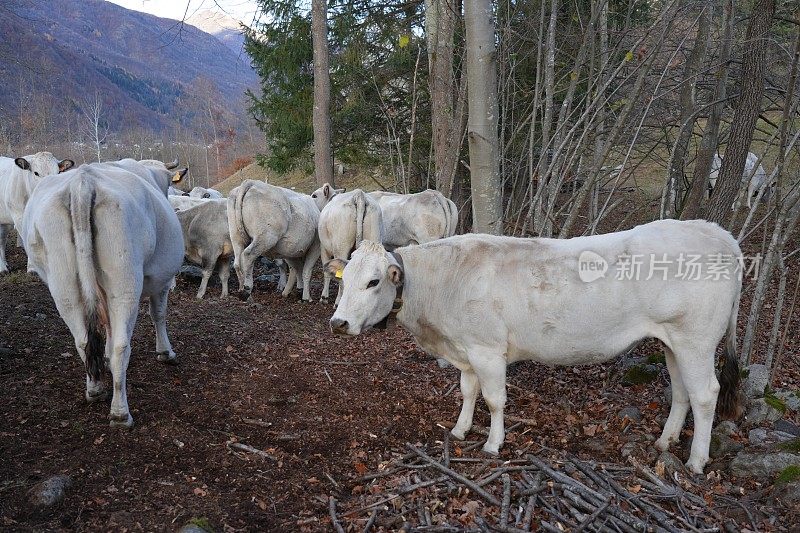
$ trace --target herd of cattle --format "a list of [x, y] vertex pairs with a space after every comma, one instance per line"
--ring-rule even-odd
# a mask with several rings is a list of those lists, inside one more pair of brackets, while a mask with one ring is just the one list
[[[322, 299], [328, 299], [331, 276], [339, 279], [336, 310], [329, 323], [333, 332], [355, 336], [394, 317], [428, 353], [448, 361], [461, 371], [462, 410], [451, 434], [462, 440], [471, 428], [475, 403], [480, 390], [492, 416], [485, 452], [497, 453], [503, 441], [506, 364], [523, 359], [562, 365], [586, 364], [610, 360], [644, 338], [653, 337], [663, 341], [673, 390], [670, 414], [656, 446], [663, 450], [677, 440], [691, 406], [695, 428], [688, 468], [700, 473], [708, 460], [710, 435], [718, 394], [723, 412], [736, 410], [736, 326], [741, 278], [684, 280], [668, 275], [645, 279], [603, 276], [589, 284], [578, 276], [578, 260], [586, 252], [613, 266], [622, 255], [677, 257], [686, 252], [725, 256], [735, 271], [742, 256], [735, 239], [726, 231], [706, 221], [658, 221], [618, 233], [561, 240], [516, 238], [472, 234], [454, 236], [459, 214], [454, 203], [436, 191], [407, 194], [339, 190], [326, 184], [309, 195], [249, 179], [225, 197], [212, 189], [195, 188], [188, 194], [176, 189], [188, 169], [154, 160], [124, 160], [80, 165], [44, 152], [22, 158], [0, 158], [0, 273], [6, 272], [5, 241], [11, 227], [16, 228], [28, 257], [28, 268], [45, 282], [86, 366], [86, 400], [97, 401], [108, 397], [102, 379], [108, 365], [112, 375], [111, 426], [132, 427], [125, 382], [132, 336], [141, 298], [146, 295], [156, 332], [157, 359], [168, 364], [177, 361], [166, 331], [167, 296], [184, 260], [200, 265], [203, 275], [197, 297], [202, 299], [214, 269], [219, 273], [226, 296], [231, 256], [243, 299], [252, 295], [254, 262], [262, 255], [283, 260], [288, 268], [284, 296], [296, 286], [309, 301], [312, 269], [321, 257], [324, 275]], [[719, 383], [715, 374], [714, 355], [717, 344], [727, 334], [726, 363]]]

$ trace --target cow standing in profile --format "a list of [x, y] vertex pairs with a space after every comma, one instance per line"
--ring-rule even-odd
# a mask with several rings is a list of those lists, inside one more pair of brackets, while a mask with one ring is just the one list
[[[709, 222], [662, 220], [617, 233], [569, 239], [529, 239], [469, 234], [387, 252], [379, 243], [364, 242], [348, 262], [334, 258], [325, 269], [342, 273], [343, 296], [330, 322], [332, 331], [356, 336], [396, 312], [397, 321], [413, 335], [423, 350], [444, 358], [460, 370], [463, 407], [451, 435], [462, 440], [472, 426], [475, 403], [480, 389], [491, 414], [491, 427], [484, 451], [496, 454], [504, 440], [503, 412], [506, 400], [506, 365], [523, 359], [554, 365], [574, 365], [607, 362], [644, 339], [652, 337], [662, 340], [673, 390], [671, 411], [656, 445], [662, 451], [677, 441], [690, 406], [694, 416], [694, 436], [687, 468], [699, 474], [709, 459], [710, 436], [719, 393], [721, 414], [734, 415], [737, 410], [738, 363], [736, 356], [736, 325], [741, 287], [741, 250], [730, 233]], [[624, 266], [626, 258], [639, 258], [641, 275], [620, 277], [600, 268], [583, 273], [580, 268], [587, 256], [594, 264]], [[690, 276], [681, 278], [681, 258], [702, 256], [718, 274], [716, 280]], [[725, 361], [720, 384], [715, 374], [715, 349], [726, 334]], [[662, 261], [655, 275], [648, 277], [648, 265], [641, 266], [642, 257], [652, 262]]]
[[183, 262], [184, 248], [180, 224], [167, 199], [167, 189], [171, 182], [178, 182], [186, 174], [186, 168], [173, 173], [161, 162], [128, 160], [84, 165], [59, 175], [43, 179], [34, 191], [24, 213], [21, 229], [24, 245], [33, 269], [47, 285], [60, 315], [72, 333], [77, 350], [86, 367], [86, 399], [91, 402], [106, 398], [102, 372], [109, 361], [113, 382], [113, 394], [109, 418], [112, 426], [132, 427], [133, 423], [127, 400], [126, 373], [130, 357], [132, 336], [142, 296], [149, 297], [150, 314], [156, 329], [156, 348], [158, 361], [176, 363], [176, 355], [167, 336], [166, 325], [167, 294], [171, 283]]

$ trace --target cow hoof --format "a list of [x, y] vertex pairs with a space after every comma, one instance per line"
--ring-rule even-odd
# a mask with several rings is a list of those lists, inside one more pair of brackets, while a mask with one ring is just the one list
[[171, 365], [177, 365], [178, 363], [176, 354], [172, 351], [163, 352], [157, 353], [157, 360], [163, 363]]
[[111, 428], [131, 429], [134, 424], [133, 417], [128, 413], [124, 415], [115, 415], [111, 414], [109, 415], [110, 425]]
[[483, 452], [491, 456], [498, 456], [499, 454], [499, 446], [492, 446], [487, 442], [482, 448]]
[[237, 296], [241, 301], [245, 301], [245, 302], [249, 300], [251, 295], [251, 291], [243, 290], [239, 290], [241, 291], [237, 291]]
[[670, 441], [667, 439], [659, 438], [654, 444], [655, 448], [660, 451], [664, 452], [668, 450], [670, 445]]
[[466, 436], [466, 432], [457, 430], [454, 428], [455, 429], [451, 430], [451, 435], [457, 440], [465, 440]]
[[86, 402], [91, 403], [103, 402], [108, 400], [108, 392], [103, 389], [98, 389], [100, 390], [88, 391], [88, 389], [85, 393]]
[[708, 460], [702, 461], [695, 461], [690, 458], [685, 464], [686, 468], [690, 473], [702, 475], [703, 473], [704, 467]]

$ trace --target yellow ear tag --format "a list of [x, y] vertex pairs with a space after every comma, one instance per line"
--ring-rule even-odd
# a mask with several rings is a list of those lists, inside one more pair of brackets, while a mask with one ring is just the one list
[[183, 176], [182, 176], [180, 171], [179, 171], [175, 173], [172, 178], [172, 182], [175, 183], [181, 181], [181, 180]]
[[341, 279], [343, 275], [343, 270], [340, 269], [335, 272], [335, 277], [339, 279]]

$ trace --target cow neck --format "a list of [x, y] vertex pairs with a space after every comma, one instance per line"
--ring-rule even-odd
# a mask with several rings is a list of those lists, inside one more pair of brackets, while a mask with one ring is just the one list
[[[378, 329], [386, 329], [390, 321], [395, 323], [397, 315], [402, 308], [403, 302], [403, 291], [404, 283], [402, 283], [396, 287], [396, 295], [393, 303], [392, 308], [386, 316], [373, 327]], [[393, 252], [389, 252], [398, 264], [405, 278], [405, 271], [402, 257], [399, 253]]]

